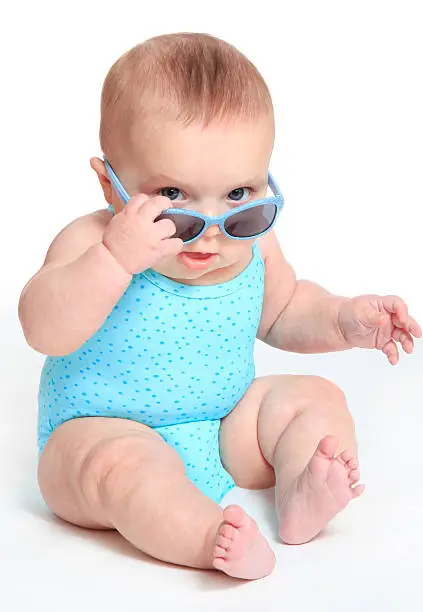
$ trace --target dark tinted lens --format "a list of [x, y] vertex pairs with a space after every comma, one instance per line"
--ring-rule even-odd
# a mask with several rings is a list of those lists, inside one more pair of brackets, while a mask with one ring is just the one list
[[224, 226], [227, 232], [231, 235], [238, 238], [246, 237], [251, 237], [266, 231], [272, 224], [276, 216], [277, 208], [274, 204], [267, 204], [254, 207], [233, 215], [226, 220]]
[[202, 219], [186, 214], [182, 214], [162, 213], [154, 220], [169, 219], [175, 223], [176, 229], [176, 233], [171, 236], [182, 239], [185, 242], [195, 237], [200, 233], [204, 226], [204, 222]]

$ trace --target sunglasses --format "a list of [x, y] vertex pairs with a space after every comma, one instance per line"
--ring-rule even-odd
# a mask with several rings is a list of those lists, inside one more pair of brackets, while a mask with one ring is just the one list
[[[189, 243], [197, 239], [211, 226], [217, 224], [224, 235], [232, 239], [241, 240], [256, 238], [265, 234], [273, 227], [284, 204], [284, 198], [270, 172], [268, 172], [268, 184], [273, 193], [274, 197], [257, 200], [239, 206], [219, 216], [207, 216], [195, 211], [185, 209], [169, 208], [162, 212], [155, 220], [168, 219], [172, 220], [176, 227], [176, 232], [171, 236], [182, 239], [185, 244]], [[129, 201], [130, 197], [105, 157], [103, 157], [107, 172], [113, 186], [118, 195], [125, 204]]]

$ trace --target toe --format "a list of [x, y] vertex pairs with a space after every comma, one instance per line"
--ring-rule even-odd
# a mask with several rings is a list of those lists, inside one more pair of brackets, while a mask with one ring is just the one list
[[224, 509], [223, 514], [224, 520], [226, 521], [235, 527], [238, 528], [244, 525], [247, 521], [247, 517], [243, 510], [240, 506], [232, 505]]
[[219, 530], [219, 534], [230, 540], [232, 540], [236, 534], [237, 530], [234, 526], [227, 523], [223, 523], [220, 528]]
[[360, 471], [358, 470], [351, 470], [349, 474], [349, 479], [350, 483], [354, 483], [359, 481], [358, 480], [360, 479]]
[[232, 542], [232, 540], [227, 538], [222, 535], [218, 535], [216, 539], [216, 545], [226, 550], [228, 549]]
[[318, 446], [316, 453], [318, 456], [323, 457], [327, 459], [333, 459], [336, 451], [338, 447], [338, 438], [334, 436], [328, 435], [321, 440]]
[[339, 456], [337, 458], [339, 461], [345, 464], [347, 464], [352, 461], [357, 459], [356, 458], [355, 455], [351, 452], [346, 450], [339, 454]]
[[226, 558], [227, 550], [222, 547], [218, 545], [216, 545], [214, 549], [214, 553], [213, 555], [215, 559], [220, 558], [224, 559]]
[[359, 468], [359, 463], [357, 459], [355, 458], [353, 458], [346, 463], [346, 467], [350, 470], [354, 470]]
[[365, 485], [363, 484], [359, 484], [361, 485], [356, 485], [355, 487], [351, 487], [351, 491], [353, 495], [354, 498], [359, 497], [363, 492], [365, 488]]
[[218, 558], [220, 557], [214, 559], [213, 564], [214, 568], [218, 570], [225, 571], [225, 569], [227, 566], [227, 565], [226, 561], [222, 558]]

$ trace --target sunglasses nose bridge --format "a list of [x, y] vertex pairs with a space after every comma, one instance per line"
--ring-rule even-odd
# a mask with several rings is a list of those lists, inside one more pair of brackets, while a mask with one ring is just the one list
[[210, 236], [210, 237], [215, 235], [221, 232], [222, 233], [224, 232], [223, 227], [223, 220], [219, 217], [213, 216], [209, 216], [205, 222], [205, 227], [203, 228], [202, 235], [206, 234]]

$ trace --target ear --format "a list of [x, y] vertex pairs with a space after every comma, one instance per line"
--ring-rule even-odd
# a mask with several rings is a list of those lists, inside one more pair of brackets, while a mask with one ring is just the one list
[[97, 175], [103, 190], [104, 196], [108, 204], [114, 204], [113, 197], [114, 192], [109, 178], [105, 166], [104, 161], [97, 157], [90, 158], [90, 165]]

